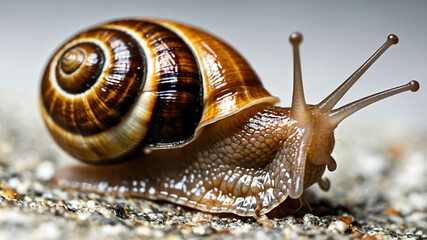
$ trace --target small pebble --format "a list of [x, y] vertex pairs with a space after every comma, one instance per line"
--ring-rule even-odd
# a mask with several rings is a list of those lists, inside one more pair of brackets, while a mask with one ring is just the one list
[[44, 161], [37, 167], [36, 172], [36, 177], [44, 181], [48, 181], [53, 175], [55, 171], [55, 167], [53, 163], [50, 161]]
[[349, 227], [350, 226], [343, 221], [339, 220], [338, 220], [333, 222], [329, 225], [328, 229], [332, 231], [336, 231], [340, 233], [344, 233]]
[[95, 201], [91, 200], [89, 200], [86, 205], [88, 208], [93, 209], [96, 207]]
[[199, 235], [204, 235], [206, 234], [206, 230], [204, 226], [195, 226], [197, 227], [193, 227], [193, 230], [192, 228], [194, 234]]
[[341, 221], [345, 222], [347, 225], [350, 225], [352, 221], [352, 218], [349, 216], [343, 216], [342, 218], [341, 216]]

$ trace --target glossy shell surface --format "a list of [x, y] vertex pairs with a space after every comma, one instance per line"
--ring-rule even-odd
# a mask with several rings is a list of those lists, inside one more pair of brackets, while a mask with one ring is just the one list
[[224, 42], [207, 33], [192, 27], [167, 21], [139, 19], [115, 21], [96, 26], [81, 33], [71, 39], [54, 54], [43, 76], [41, 92], [41, 103], [42, 115], [50, 132], [58, 144], [74, 157], [89, 162], [101, 162], [121, 158], [133, 150], [146, 146], [153, 148], [166, 148], [182, 146], [198, 137], [205, 126], [237, 113], [252, 106], [263, 103], [274, 104], [279, 100], [270, 95], [263, 87], [258, 77], [241, 55]]

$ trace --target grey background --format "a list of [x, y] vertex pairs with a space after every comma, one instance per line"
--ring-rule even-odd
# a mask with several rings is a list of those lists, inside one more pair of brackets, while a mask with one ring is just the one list
[[365, 126], [387, 126], [391, 129], [427, 130], [427, 111], [425, 105], [427, 101], [427, 1], [301, 1], [297, 2], [279, 1], [189, 1], [10, 1], [0, 0], [0, 94], [4, 96], [2, 104], [12, 104], [25, 100], [24, 108], [35, 115], [39, 114], [37, 107], [37, 99], [42, 72], [51, 54], [67, 39], [81, 30], [96, 24], [113, 19], [135, 17], [150, 17], [170, 19], [194, 25], [213, 33], [228, 42], [244, 55], [260, 76], [266, 88], [274, 95], [280, 97], [282, 106], [289, 106], [292, 92], [292, 67], [291, 48], [287, 40], [290, 33], [297, 30], [304, 34], [301, 56], [305, 91], [308, 103], [317, 103], [325, 97], [367, 59], [385, 40], [389, 32], [399, 35], [400, 43], [392, 48], [369, 70], [340, 103], [346, 103], [372, 93], [405, 83], [412, 79], [418, 79], [422, 88], [415, 94], [406, 93], [376, 104], [351, 117], [342, 124], [341, 128], [352, 129]]

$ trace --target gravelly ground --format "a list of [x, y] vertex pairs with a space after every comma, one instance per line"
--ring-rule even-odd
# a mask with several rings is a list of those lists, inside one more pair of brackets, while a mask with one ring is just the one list
[[[79, 239], [83, 237], [89, 239], [132, 238], [156, 238], [181, 239], [205, 237], [215, 239], [248, 238], [265, 239], [292, 238], [340, 239], [347, 238], [380, 239], [397, 238], [420, 239], [427, 238], [427, 136], [426, 131], [413, 135], [400, 135], [396, 138], [391, 138], [380, 129], [340, 133], [335, 156], [338, 163], [338, 171], [328, 174], [332, 184], [331, 191], [324, 193], [315, 185], [308, 193], [308, 198], [313, 208], [312, 213], [302, 212], [295, 216], [290, 216], [278, 219], [262, 219], [258, 221], [252, 218], [242, 218], [232, 215], [214, 215], [200, 212], [163, 202], [154, 202], [141, 199], [129, 199], [118, 196], [105, 196], [65, 190], [49, 185], [49, 179], [58, 167], [72, 163], [69, 157], [59, 151], [47, 135], [35, 110], [37, 103], [28, 102], [23, 105], [0, 106], [0, 186], [0, 239]], [[353, 134], [351, 138], [343, 138], [347, 134]]]

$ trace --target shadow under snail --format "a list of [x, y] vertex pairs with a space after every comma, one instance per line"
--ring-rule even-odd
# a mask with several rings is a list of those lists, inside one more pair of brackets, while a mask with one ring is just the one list
[[278, 207], [287, 210], [288, 200], [299, 201], [305, 188], [317, 183], [326, 191], [329, 187], [329, 180], [321, 179], [326, 167], [331, 171], [336, 170], [336, 162], [331, 156], [335, 141], [333, 131], [342, 120], [357, 111], [381, 99], [406, 91], [417, 91], [420, 85], [416, 81], [371, 95], [335, 109], [335, 105], [370, 66], [392, 45], [399, 41], [392, 33], [386, 41], [370, 58], [333, 92], [317, 105], [306, 104], [303, 90], [299, 51], [302, 35], [294, 32], [290, 37], [294, 60], [294, 87], [291, 108], [274, 106], [279, 101], [265, 90], [257, 75], [239, 53], [218, 38], [190, 26], [168, 21], [149, 19], [130, 19], [105, 23], [78, 34], [56, 52], [49, 63], [42, 79], [40, 101], [42, 115], [47, 127], [54, 139], [66, 152], [85, 163], [60, 170], [52, 180], [59, 185], [84, 191], [115, 192], [150, 199], [167, 201], [208, 212], [223, 212], [246, 216], [258, 216], [266, 214]]

